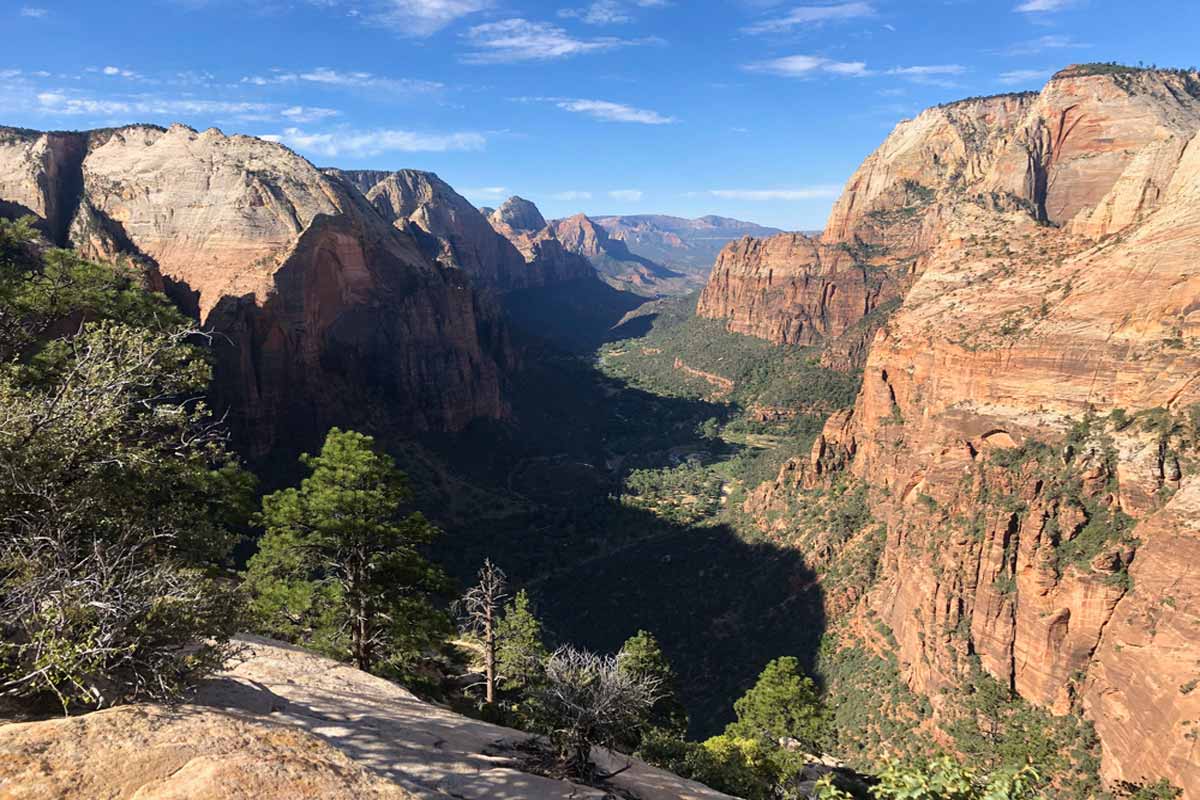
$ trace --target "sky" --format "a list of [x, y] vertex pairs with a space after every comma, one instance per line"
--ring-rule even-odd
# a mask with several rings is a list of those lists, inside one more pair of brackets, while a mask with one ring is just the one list
[[845, 180], [898, 122], [933, 104], [969, 96], [1038, 89], [1055, 70], [1073, 62], [1114, 61], [1188, 67], [1199, 61], [1200, 3], [1193, 0], [861, 0], [790, 2], [755, 0], [123, 0], [118, 2], [0, 1], [0, 124], [47, 130], [82, 129], [132, 123], [182, 124], [273, 138], [322, 167], [434, 170], [476, 205], [496, 205], [513, 193], [535, 201], [547, 217], [616, 213], [720, 214], [792, 230], [820, 229]]

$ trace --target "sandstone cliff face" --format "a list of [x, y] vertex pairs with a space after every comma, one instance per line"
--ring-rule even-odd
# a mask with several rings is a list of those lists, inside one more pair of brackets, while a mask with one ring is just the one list
[[[530, 248], [529, 259], [507, 238], [495, 230], [484, 215], [433, 173], [406, 170], [387, 172], [326, 170], [355, 186], [381, 215], [399, 229], [411, 234], [429, 258], [444, 266], [465, 270], [478, 285], [503, 291], [541, 286], [575, 278], [580, 266], [575, 263], [564, 269], [563, 259], [543, 248]], [[523, 223], [540, 221], [541, 215], [531, 203], [521, 200], [521, 204], [504, 212]]]
[[569, 218], [553, 222], [550, 227], [556, 237], [569, 252], [583, 256], [589, 260], [603, 280], [613, 287], [643, 295], [654, 296], [684, 291], [689, 284], [683, 275], [631, 252], [623, 240], [610, 237], [605, 229], [582, 213]]
[[913, 281], [900, 307], [875, 336], [864, 370], [864, 385], [853, 410], [831, 417], [808, 458], [793, 462], [751, 500], [763, 508], [791, 487], [820, 485], [847, 470], [873, 487], [874, 512], [889, 528], [878, 581], [860, 607], [883, 618], [895, 634], [903, 677], [938, 707], [974, 661], [1026, 699], [1055, 713], [1082, 709], [1096, 722], [1106, 778], [1139, 782], [1169, 778], [1192, 800], [1200, 796], [1194, 681], [1200, 677], [1200, 577], [1182, 565], [1194, 555], [1197, 480], [1195, 410], [1200, 401], [1200, 87], [1197, 76], [1145, 71], [1112, 75], [1074, 69], [1058, 74], [1040, 95], [976, 100], [931, 110], [900, 126], [855, 175], [833, 213], [821, 244], [885, 249], [912, 261]]
[[574, 280], [595, 278], [596, 274], [590, 262], [584, 257], [567, 249], [557, 237], [554, 228], [546, 223], [540, 212], [532, 202], [514, 196], [487, 217], [495, 232], [511, 243], [530, 265], [536, 265], [536, 269], [545, 276], [542, 286]]
[[839, 260], [816, 241], [801, 234], [782, 234], [766, 239], [745, 238], [724, 247], [700, 298], [697, 313], [704, 317], [726, 319], [729, 331], [760, 337], [779, 344], [812, 345], [840, 335], [898, 292], [898, 284], [886, 272], [861, 265], [832, 266]]
[[77, 135], [81, 147], [57, 134], [6, 135], [0, 143], [0, 198], [41, 215], [47, 227], [90, 257], [129, 255], [161, 279], [169, 295], [206, 327], [217, 332], [214, 395], [217, 407], [230, 410], [233, 429], [251, 456], [263, 456], [286, 434], [302, 441], [330, 424], [381, 422], [402, 431], [460, 428], [473, 418], [506, 414], [501, 392], [502, 366], [509, 352], [497, 312], [473, 292], [463, 271], [440, 269], [428, 260], [412, 236], [392, 226], [349, 184], [324, 174], [282, 146], [248, 137], [188, 129], [137, 126]]

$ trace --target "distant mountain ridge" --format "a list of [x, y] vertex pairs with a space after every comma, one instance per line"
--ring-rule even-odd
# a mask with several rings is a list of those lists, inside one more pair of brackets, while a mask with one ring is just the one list
[[713, 215], [692, 219], [660, 214], [639, 215], [605, 215], [592, 218], [613, 238], [624, 241], [632, 252], [657, 262], [671, 269], [684, 272], [708, 272], [726, 243], [748, 236], [763, 238], [782, 233], [780, 229], [732, 218]]

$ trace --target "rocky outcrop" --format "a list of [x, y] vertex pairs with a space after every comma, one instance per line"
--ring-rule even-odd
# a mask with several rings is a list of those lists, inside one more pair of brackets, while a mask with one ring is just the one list
[[616, 288], [647, 296], [679, 293], [687, 287], [684, 276], [650, 260], [632, 253], [623, 240], [609, 237], [607, 231], [584, 214], [578, 214], [569, 218], [556, 221], [550, 225], [554, 235], [568, 251], [583, 256], [589, 260], [603, 280]]
[[290, 800], [294, 798], [458, 798], [462, 800], [560, 800], [632, 796], [648, 800], [721, 800], [727, 796], [625, 756], [597, 751], [593, 757], [605, 772], [619, 772], [605, 790], [528, 773], [513, 745], [529, 738], [528, 734], [460, 716], [443, 707], [427, 703], [393, 683], [292, 646], [248, 636], [227, 671], [201, 686], [193, 703], [169, 710], [154, 706], [124, 707], [63, 720], [0, 726], [0, 796], [40, 798], [88, 797], [137, 798], [249, 798], [253, 800]]
[[325, 174], [281, 145], [217, 131], [135, 126], [70, 136], [6, 131], [0, 141], [0, 199], [39, 215], [49, 231], [65, 231], [62, 241], [95, 258], [127, 255], [143, 265], [177, 303], [217, 336], [213, 396], [219, 410], [228, 410], [233, 429], [249, 456], [265, 456], [285, 435], [298, 447], [331, 424], [381, 424], [401, 432], [460, 428], [476, 417], [498, 417], [507, 413], [500, 386], [509, 346], [497, 311], [472, 290], [465, 270], [438, 268], [409, 233], [392, 226], [351, 184]]
[[532, 202], [513, 196], [497, 210], [492, 212], [487, 218], [496, 233], [512, 244], [529, 265], [536, 265], [537, 271], [545, 277], [541, 285], [547, 286], [568, 281], [594, 279], [596, 273], [589, 261], [585, 258], [568, 250], [556, 236], [554, 228], [546, 223], [540, 212]]
[[810, 345], [839, 336], [898, 293], [900, 285], [885, 272], [856, 264], [837, 266], [841, 261], [815, 240], [801, 234], [783, 234], [767, 239], [745, 238], [726, 246], [719, 256], [697, 306], [698, 316], [727, 320], [728, 331], [760, 337], [779, 344]]
[[[325, 170], [356, 187], [382, 216], [398, 228], [412, 235], [429, 258], [444, 266], [465, 270], [477, 285], [504, 291], [543, 286], [586, 276], [581, 262], [570, 263], [552, 248], [543, 246], [530, 247], [527, 254], [517, 249], [513, 242], [497, 231], [483, 214], [433, 173], [410, 170], [391, 172]], [[536, 224], [542, 217], [532, 203], [515, 198], [519, 202], [497, 212], [521, 224]]]
[[262, 717], [191, 707], [172, 709], [155, 706], [115, 708], [78, 717], [0, 727], [0, 797], [34, 800], [64, 800], [68, 798], [112, 798], [116, 800], [167, 800], [178, 797], [193, 800], [225, 800], [232, 797], [260, 800], [307, 797], [334, 800], [403, 800], [419, 797], [357, 764], [343, 752], [312, 735]]
[[758, 509], [772, 506], [771, 494], [826, 483], [849, 471], [871, 487], [875, 517], [888, 525], [878, 580], [859, 608], [883, 619], [894, 633], [901, 672], [910, 686], [941, 707], [975, 662], [1026, 699], [1055, 713], [1086, 712], [1097, 725], [1107, 779], [1140, 782], [1166, 778], [1197, 799], [1195, 712], [1191, 691], [1200, 665], [1199, 578], [1182, 565], [1192, 556], [1198, 468], [1194, 414], [1200, 400], [1200, 75], [1145, 70], [1117, 71], [1085, 67], [1063, 70], [1038, 94], [974, 100], [939, 107], [901, 125], [851, 179], [819, 244], [808, 241], [802, 261], [823, 267], [826, 249], [842, 245], [860, 261], [885, 252], [909, 265], [912, 280], [901, 305], [876, 333], [865, 365], [863, 386], [853, 410], [831, 417], [808, 458], [788, 463], [776, 484], [753, 496]]
[[547, 222], [535, 204], [518, 196], [512, 196], [497, 209], [489, 215], [490, 222], [498, 228], [508, 228], [521, 232], [537, 232], [547, 227]]

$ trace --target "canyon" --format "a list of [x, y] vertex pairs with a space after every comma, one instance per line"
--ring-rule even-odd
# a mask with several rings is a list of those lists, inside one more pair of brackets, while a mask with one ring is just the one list
[[[217, 131], [135, 126], [70, 134], [0, 128], [0, 214], [35, 216], [47, 241], [103, 260], [126, 259], [214, 336], [214, 399], [250, 458], [262, 458], [337, 424], [370, 426], [403, 437], [465, 431], [474, 421], [513, 422], [512, 384], [525, 356], [511, 334], [517, 303], [539, 297], [529, 323], [552, 306], [578, 328], [581, 307], [609, 301], [618, 320], [648, 297], [684, 292], [703, 278], [695, 253], [722, 244], [694, 308], [698, 318], [863, 381], [851, 407], [813, 403], [826, 420], [809, 453], [797, 453], [766, 483], [751, 487], [738, 509], [777, 541], [819, 493], [859, 487], [883, 538], [872, 579], [824, 598], [834, 649], [862, 646], [895, 656], [904, 685], [932, 706], [931, 729], [952, 718], [959, 693], [978, 670], [1039, 709], [1089, 719], [1099, 740], [1102, 777], [1111, 789], [1169, 779], [1192, 800], [1200, 793], [1200, 337], [1200, 74], [1079, 64], [1056, 73], [1042, 91], [969, 99], [937, 106], [901, 123], [852, 175], [820, 234], [787, 233], [720, 218], [576, 217], [547, 221], [533, 203], [515, 196], [496, 209], [477, 209], [432, 172], [319, 169], [279, 144]], [[404, 797], [345, 767], [339, 754], [290, 732], [273, 744], [313, 754], [297, 784]], [[655, 350], [671, 370], [700, 382], [709, 401], [742, 388], [714, 366]], [[600, 485], [601, 458], [527, 458], [536, 487], [568, 467]], [[263, 739], [262, 719], [213, 720], [208, 710], [191, 712], [199, 730]], [[833, 564], [854, 545], [822, 535], [792, 546], [813, 566]], [[798, 406], [752, 406], [761, 422], [791, 421]], [[788, 580], [804, 604], [820, 580], [798, 569]], [[304, 661], [259, 641], [260, 661]], [[264, 682], [280, 695], [308, 692], [273, 674]], [[662, 576], [681, 554], [653, 552]], [[115, 711], [80, 725], [124, 724]], [[408, 703], [393, 686], [380, 703]], [[151, 710], [147, 738], [158, 736], [157, 710]]]
[[877, 581], [849, 614], [848, 628], [877, 617], [894, 633], [902, 678], [939, 711], [975, 664], [1033, 704], [1059, 714], [1076, 711], [1093, 720], [1102, 750], [1102, 774], [1109, 786], [1171, 780], [1189, 800], [1200, 796], [1200, 693], [1200, 585], [1195, 574], [1200, 493], [1192, 431], [1200, 401], [1200, 79], [1196, 73], [1082, 66], [1060, 70], [1040, 93], [973, 99], [934, 108], [900, 125], [851, 178], [821, 237], [743, 241], [725, 248], [697, 312], [727, 320], [728, 328], [780, 342], [820, 342], [873, 310], [860, 276], [880, 269], [879, 283], [904, 297], [872, 338], [857, 402], [829, 419], [808, 456], [794, 459], [747, 503], [749, 511], [792, 514], [801, 490], [855, 478], [870, 487], [871, 506], [887, 528]]

